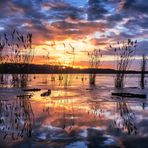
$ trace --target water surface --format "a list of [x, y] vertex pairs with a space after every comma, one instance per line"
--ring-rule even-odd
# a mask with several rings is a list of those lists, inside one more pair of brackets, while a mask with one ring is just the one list
[[[148, 146], [148, 129], [147, 125], [148, 121], [148, 103], [147, 99], [133, 98], [126, 98], [114, 97], [110, 94], [115, 91], [114, 84], [114, 75], [97, 75], [96, 86], [90, 86], [88, 82], [89, 76], [85, 74], [77, 75], [42, 75], [27, 75], [27, 83], [19, 84], [14, 82], [14, 77], [11, 75], [4, 75], [3, 78], [0, 89], [0, 140], [2, 147], [13, 147], [20, 148], [35, 147], [70, 148], [83, 148], [112, 147], [147, 148]], [[139, 86], [139, 75], [126, 75], [125, 88], [130, 91], [134, 91], [148, 93], [148, 89], [141, 90]], [[23, 88], [40, 88], [40, 91], [24, 92]], [[41, 94], [49, 89], [51, 89], [51, 95], [42, 97]]]

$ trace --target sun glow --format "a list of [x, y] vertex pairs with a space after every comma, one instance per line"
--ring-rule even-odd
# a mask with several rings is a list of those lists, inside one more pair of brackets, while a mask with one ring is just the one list
[[78, 40], [72, 40], [68, 39], [70, 40], [58, 41], [47, 41], [42, 45], [36, 46], [36, 56], [42, 56], [43, 59], [43, 61], [46, 56], [49, 56], [49, 64], [52, 56], [53, 57], [58, 60], [55, 61], [59, 64], [60, 63], [62, 65], [69, 65], [69, 66], [77, 60], [85, 60], [87, 55], [87, 51], [89, 51], [93, 49], [93, 45], [88, 41], [82, 40], [76, 41]]

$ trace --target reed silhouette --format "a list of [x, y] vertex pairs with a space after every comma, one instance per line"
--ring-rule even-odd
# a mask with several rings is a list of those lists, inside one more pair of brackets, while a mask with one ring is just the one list
[[0, 127], [1, 133], [2, 136], [3, 134], [3, 139], [10, 138], [13, 140], [18, 140], [19, 138], [23, 138], [24, 136], [31, 137], [32, 135], [32, 128], [34, 121], [34, 114], [32, 109], [31, 104], [29, 101], [30, 96], [28, 95], [22, 95], [24, 96], [20, 96], [13, 100], [8, 101], [2, 100], [0, 100], [0, 123], [1, 129]]
[[[35, 50], [32, 47], [32, 34], [30, 33], [21, 33], [18, 31], [14, 29], [11, 33], [8, 33], [4, 32], [0, 39], [0, 63], [13, 63], [14, 66], [16, 64], [18, 70], [19, 68], [21, 72], [22, 70], [22, 74], [13, 74], [12, 77], [12, 85], [15, 87], [26, 87], [28, 79], [28, 74], [24, 74], [24, 69], [26, 72], [26, 67], [29, 71], [29, 64], [31, 64], [34, 58], [34, 54]], [[18, 63], [21, 63], [19, 66]], [[2, 77], [1, 75], [1, 79], [2, 81]]]
[[[5, 45], [4, 40], [3, 41], [0, 35], [0, 64], [3, 65], [3, 61], [4, 59], [3, 54]], [[2, 72], [1, 71], [0, 78], [0, 84], [3, 84], [4, 82], [4, 76]]]
[[147, 60], [144, 54], [142, 56], [141, 69], [141, 76], [140, 85], [141, 89], [144, 89], [145, 87], [145, 78], [146, 64], [146, 60]]
[[135, 115], [129, 107], [128, 103], [126, 103], [124, 98], [122, 97], [118, 97], [117, 100], [118, 100], [117, 105], [117, 112], [119, 112], [119, 116], [115, 119], [114, 124], [114, 126], [125, 131], [129, 134], [137, 134], [137, 128], [135, 122], [134, 124]]
[[[69, 87], [71, 83], [72, 78], [73, 79], [71, 74], [66, 74], [68, 73], [63, 74], [63, 70], [67, 67], [69, 67], [73, 68], [75, 63], [75, 47], [72, 47], [74, 46], [70, 43], [67, 45], [64, 43], [63, 44], [64, 49], [63, 52], [63, 57], [64, 61], [62, 60], [63, 61], [58, 61], [58, 65], [60, 66], [59, 69], [60, 67], [61, 74], [59, 74], [59, 79], [58, 77], [60, 84], [59, 82], [59, 86], [63, 86], [65, 90], [66, 88], [67, 90], [68, 85]], [[69, 49], [67, 52], [66, 48], [68, 45], [68, 49]]]
[[[89, 63], [91, 70], [99, 68], [99, 67], [101, 63], [101, 59], [102, 55], [100, 50], [95, 49], [92, 51], [88, 52], [89, 59]], [[96, 75], [92, 70], [89, 76], [89, 84], [91, 85], [95, 85], [96, 81]]]
[[114, 53], [115, 61], [115, 68], [117, 71], [117, 73], [115, 79], [115, 87], [118, 88], [123, 88], [124, 86], [125, 73], [129, 68], [132, 62], [132, 60], [134, 56], [135, 50], [137, 46], [137, 41], [132, 41], [131, 39], [127, 39], [129, 40], [125, 42], [118, 42], [115, 48], [113, 48], [110, 44], [110, 48], [113, 49]]

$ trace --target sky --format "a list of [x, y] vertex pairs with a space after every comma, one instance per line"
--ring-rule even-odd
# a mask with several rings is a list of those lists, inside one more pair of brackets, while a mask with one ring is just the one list
[[[101, 49], [103, 55], [101, 64], [103, 68], [113, 68], [114, 57], [109, 48], [109, 45], [115, 44], [119, 41], [124, 41], [128, 39], [137, 40], [138, 44], [136, 51], [137, 60], [141, 58], [142, 53], [148, 55], [148, 0], [0, 0], [0, 34], [3, 34], [3, 32], [11, 32], [14, 28], [22, 32], [31, 32], [33, 35], [33, 47], [35, 50], [35, 57], [34, 62], [38, 64], [63, 64], [67, 65], [72, 62], [71, 60], [73, 57], [72, 51], [75, 51], [74, 58], [75, 56], [75, 61], [74, 65], [83, 67], [88, 66], [88, 59], [87, 52], [96, 49]], [[139, 60], [135, 62], [137, 66]], [[47, 58], [48, 55], [51, 58]]]

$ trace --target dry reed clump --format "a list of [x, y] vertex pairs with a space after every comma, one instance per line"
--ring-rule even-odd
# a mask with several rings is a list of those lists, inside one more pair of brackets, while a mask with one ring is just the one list
[[110, 48], [113, 49], [115, 58], [115, 68], [117, 71], [117, 73], [115, 79], [115, 87], [118, 88], [123, 88], [124, 86], [124, 79], [126, 71], [128, 70], [131, 64], [134, 57], [135, 50], [137, 46], [137, 41], [133, 41], [130, 39], [129, 39], [125, 42], [120, 42], [122, 43], [118, 42], [118, 43], [114, 49], [111, 45]]
[[96, 73], [93, 72], [93, 70], [97, 69], [97, 67], [98, 69], [101, 63], [101, 59], [102, 55], [100, 49], [99, 50], [95, 49], [92, 51], [88, 52], [89, 59], [89, 63], [91, 70], [89, 77], [89, 84], [91, 85], [95, 85], [96, 77]]
[[[69, 68], [71, 67], [72, 68], [74, 67], [75, 61], [75, 47], [72, 47], [74, 46], [70, 43], [67, 45], [64, 43], [63, 42], [64, 51], [63, 56], [61, 61], [58, 61], [58, 65], [60, 66], [61, 73], [59, 75], [59, 83], [60, 81], [59, 85], [61, 85], [65, 88], [63, 89], [67, 89], [68, 85], [69, 87], [71, 83], [71, 81], [73, 77], [72, 75], [67, 73], [63, 74], [63, 70], [64, 68], [66, 72], [66, 69], [63, 67]], [[66, 48], [68, 45], [68, 50], [67, 52]], [[64, 60], [63, 62], [63, 58], [64, 56]]]
[[[3, 52], [5, 44], [3, 40], [1, 39], [1, 35], [0, 38], [0, 63], [2, 66], [3, 62]], [[1, 85], [4, 81], [4, 77], [2, 73], [2, 70], [0, 73], [0, 83]]]
[[[16, 69], [17, 67], [17, 70], [22, 72], [23, 73], [24, 73], [24, 69], [26, 72], [26, 68], [29, 69], [29, 64], [31, 64], [33, 60], [34, 56], [34, 50], [32, 47], [32, 34], [30, 33], [21, 33], [18, 31], [14, 29], [11, 33], [8, 33], [4, 32], [0, 39], [0, 62], [3, 63], [13, 63], [13, 67], [14, 65]], [[28, 80], [28, 75], [26, 74], [13, 74], [12, 77], [12, 82], [14, 86], [19, 86], [24, 87], [26, 86], [27, 78]]]

